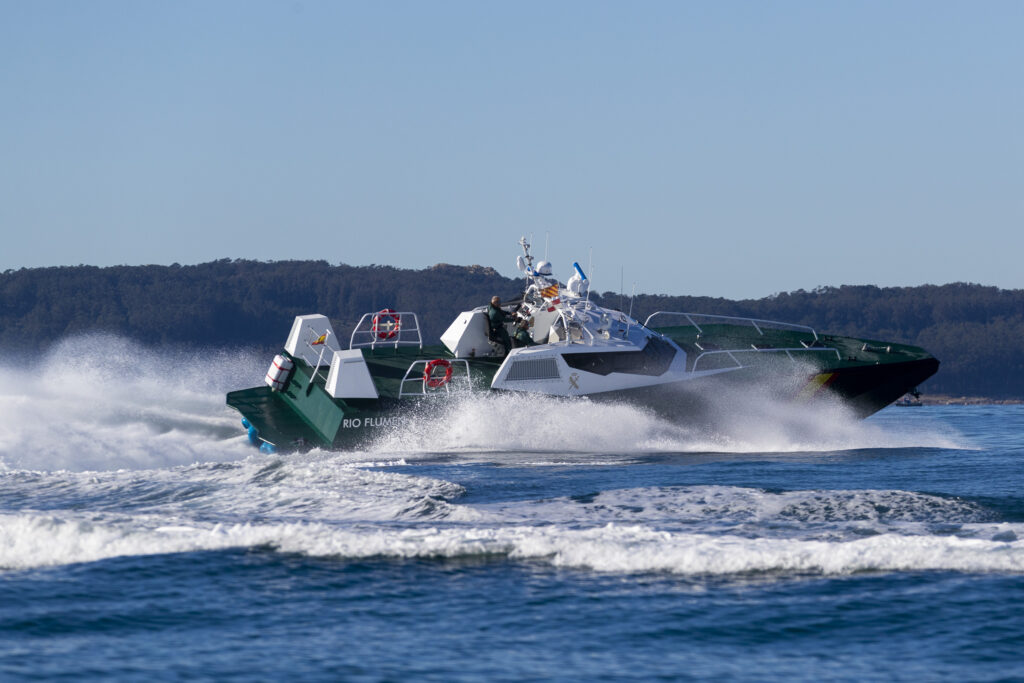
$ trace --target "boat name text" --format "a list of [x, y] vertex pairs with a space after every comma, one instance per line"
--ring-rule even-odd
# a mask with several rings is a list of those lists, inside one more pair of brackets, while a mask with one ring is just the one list
[[359, 418], [343, 419], [341, 425], [342, 429], [359, 428], [373, 428], [389, 426], [398, 426], [402, 424], [403, 418], [396, 416], [390, 417], [377, 417]]

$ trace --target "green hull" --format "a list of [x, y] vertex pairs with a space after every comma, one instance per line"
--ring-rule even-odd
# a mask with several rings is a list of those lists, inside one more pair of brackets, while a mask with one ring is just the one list
[[[231, 392], [227, 396], [227, 404], [240, 412], [258, 432], [260, 440], [274, 445], [278, 451], [303, 450], [316, 447], [332, 449], [352, 449], [370, 441], [383, 431], [397, 428], [412, 408], [426, 401], [437, 401], [439, 396], [402, 396], [402, 383], [411, 362], [452, 357], [443, 346], [410, 349], [406, 347], [362, 351], [378, 394], [379, 399], [335, 399], [326, 392], [324, 372], [314, 373], [314, 369], [299, 359], [283, 353], [296, 364], [290, 380], [283, 391], [274, 391], [267, 385]], [[485, 391], [502, 360], [484, 358], [473, 361], [473, 389]]]
[[[780, 397], [797, 402], [839, 399], [860, 417], [866, 417], [880, 410], [915, 388], [937, 372], [940, 362], [921, 347], [879, 341], [827, 335], [819, 337], [795, 331], [765, 329], [755, 336], [750, 334], [745, 326], [716, 324], [702, 326], [699, 334], [693, 327], [658, 328], [657, 331], [672, 339], [687, 353], [691, 368], [705, 369], [715, 365], [727, 368], [730, 364], [729, 354], [708, 352], [712, 346], [744, 350], [740, 353], [730, 351], [733, 356], [741, 355], [749, 367], [727, 374], [729, 384], [757, 387], [775, 384], [791, 395]], [[779, 381], [786, 376], [792, 376], [792, 383]], [[751, 362], [751, 356], [760, 357], [759, 362]]]

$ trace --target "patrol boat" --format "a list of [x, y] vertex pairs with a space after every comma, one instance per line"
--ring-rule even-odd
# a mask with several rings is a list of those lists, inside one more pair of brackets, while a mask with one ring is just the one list
[[[344, 345], [340, 342], [327, 316], [318, 314], [296, 316], [282, 352], [274, 358], [263, 385], [228, 393], [227, 404], [240, 412], [250, 440], [266, 452], [285, 452], [315, 448], [346, 449], [365, 445], [384, 432], [402, 428], [409, 415], [441, 414], [445, 400], [470, 398], [483, 392], [522, 392], [556, 397], [628, 402], [651, 410], [673, 421], [713, 418], [715, 412], [735, 409], [729, 396], [752, 395], [761, 400], [807, 403], [826, 400], [840, 401], [862, 418], [894, 402], [936, 372], [940, 362], [922, 348], [902, 344], [819, 334], [809, 326], [755, 319], [680, 312], [655, 312], [643, 322], [589, 300], [589, 279], [577, 263], [566, 284], [553, 279], [548, 262], [535, 263], [524, 238], [517, 264], [527, 283], [521, 298], [491, 316], [508, 321], [492, 327], [486, 305], [461, 313], [441, 336], [441, 345], [424, 345], [416, 313], [386, 309], [364, 314]], [[525, 345], [505, 349], [513, 331]]]

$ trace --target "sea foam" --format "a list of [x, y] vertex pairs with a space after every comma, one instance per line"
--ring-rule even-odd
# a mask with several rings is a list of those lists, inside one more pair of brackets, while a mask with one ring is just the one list
[[[663, 572], [692, 575], [729, 575], [773, 572], [835, 575], [869, 571], [940, 570], [970, 572], [1024, 572], [1024, 541], [888, 534], [842, 542], [785, 538], [753, 538], [664, 531], [641, 525], [607, 525], [582, 530], [558, 525], [494, 527], [339, 528], [321, 523], [245, 524], [157, 524], [93, 521], [55, 515], [0, 515], [0, 568], [16, 569], [95, 561], [121, 556], [263, 547], [287, 553], [342, 560], [374, 558], [466, 558], [496, 556], [547, 563], [554, 566], [610, 572]], [[1016, 525], [1015, 535], [1024, 534], [1024, 525]]]
[[104, 470], [124, 468], [143, 469], [203, 461], [235, 460], [248, 454], [237, 416], [223, 404], [226, 390], [252, 382], [242, 377], [256, 374], [256, 360], [244, 352], [158, 352], [119, 337], [107, 335], [89, 335], [65, 340], [44, 356], [30, 365], [0, 366], [0, 409], [5, 417], [0, 423], [0, 467], [36, 470]]

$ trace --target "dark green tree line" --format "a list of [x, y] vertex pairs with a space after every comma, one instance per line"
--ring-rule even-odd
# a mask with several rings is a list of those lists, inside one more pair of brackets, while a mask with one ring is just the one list
[[[459, 312], [485, 303], [493, 293], [508, 299], [520, 293], [523, 281], [506, 278], [488, 267], [439, 265], [423, 270], [404, 270], [386, 266], [355, 267], [318, 261], [263, 262], [225, 259], [193, 266], [79, 266], [10, 270], [0, 274], [0, 347], [17, 352], [44, 348], [71, 335], [99, 331], [123, 335], [150, 344], [277, 347], [282, 343], [294, 315], [319, 311], [331, 317], [340, 336], [346, 339], [361, 314], [388, 307], [418, 313], [427, 343], [436, 340]], [[1024, 399], [1024, 291], [958, 283], [896, 288], [847, 286], [783, 293], [760, 299], [738, 301], [707, 297], [639, 295], [632, 300], [611, 292], [593, 295], [602, 304], [631, 311], [641, 321], [657, 310], [697, 312], [770, 319], [809, 325], [824, 333], [917, 344], [926, 348], [943, 362], [940, 372], [923, 389], [930, 392]]]

